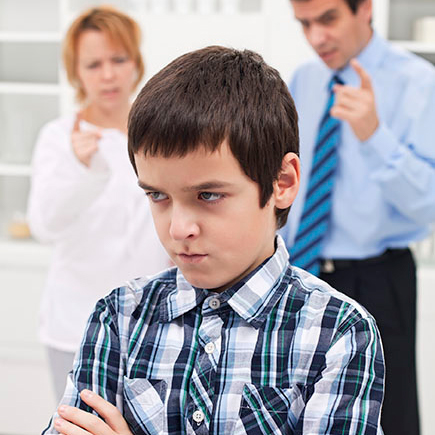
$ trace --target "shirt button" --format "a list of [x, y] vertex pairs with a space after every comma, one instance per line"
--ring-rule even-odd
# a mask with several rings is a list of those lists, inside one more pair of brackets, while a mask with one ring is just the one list
[[211, 300], [210, 298], [209, 304], [210, 308], [212, 308], [214, 310], [218, 309], [220, 306], [220, 300], [217, 298], [212, 298]]
[[214, 343], [210, 342], [211, 343], [207, 343], [205, 347], [205, 352], [208, 354], [214, 353], [213, 352], [215, 348], [215, 347]]
[[200, 423], [204, 420], [204, 413], [200, 410], [196, 410], [193, 414], [193, 419], [195, 422], [199, 424]]

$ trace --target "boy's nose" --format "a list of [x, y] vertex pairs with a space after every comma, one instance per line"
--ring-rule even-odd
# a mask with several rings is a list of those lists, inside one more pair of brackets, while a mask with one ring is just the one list
[[189, 238], [191, 239], [195, 237], [199, 234], [199, 226], [196, 220], [192, 214], [188, 214], [185, 210], [180, 210], [174, 209], [172, 214], [170, 227], [169, 232], [171, 237], [175, 240], [179, 241], [184, 240]]

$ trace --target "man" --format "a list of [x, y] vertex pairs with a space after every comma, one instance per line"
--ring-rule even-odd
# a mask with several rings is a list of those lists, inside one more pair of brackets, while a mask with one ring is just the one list
[[305, 36], [320, 58], [306, 64], [296, 71], [289, 86], [298, 111], [301, 142], [301, 188], [284, 232], [292, 263], [318, 274], [334, 287], [354, 298], [369, 310], [379, 325], [386, 358], [386, 388], [382, 419], [382, 425], [386, 435], [411, 434], [419, 433], [415, 363], [416, 286], [414, 261], [408, 247], [411, 242], [421, 239], [429, 234], [429, 224], [435, 220], [435, 149], [432, 132], [435, 119], [435, 69], [427, 62], [413, 55], [396, 49], [374, 32], [371, 26], [372, 0], [291, 0], [295, 17], [301, 23]]
[[360, 305], [312, 275], [289, 264], [286, 246], [275, 230], [285, 224], [289, 208], [298, 191], [299, 171], [297, 114], [287, 87], [277, 72], [253, 52], [216, 47], [208, 47], [179, 57], [147, 82], [132, 107], [129, 119], [129, 153], [141, 187], [148, 196], [158, 236], [176, 266], [154, 277], [137, 279], [100, 300], [90, 319], [62, 404], [46, 433], [111, 435], [168, 434], [243, 434], [247, 435], [314, 434], [380, 435], [380, 409], [383, 397], [384, 369], [382, 351], [374, 319]]

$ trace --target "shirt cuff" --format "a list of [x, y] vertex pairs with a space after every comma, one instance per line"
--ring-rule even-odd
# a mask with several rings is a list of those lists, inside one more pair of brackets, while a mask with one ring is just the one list
[[377, 166], [384, 165], [396, 155], [400, 152], [400, 144], [398, 141], [384, 123], [380, 123], [378, 127], [370, 138], [365, 141], [361, 142], [362, 146], [362, 152]]

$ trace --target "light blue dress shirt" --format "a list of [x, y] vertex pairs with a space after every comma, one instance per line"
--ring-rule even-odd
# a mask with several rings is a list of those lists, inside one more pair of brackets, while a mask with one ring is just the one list
[[[359, 141], [348, 123], [343, 121], [341, 142], [338, 147], [338, 164], [333, 194], [331, 224], [322, 249], [322, 257], [356, 259], [378, 255], [388, 248], [401, 248], [428, 235], [430, 223], [435, 222], [435, 69], [429, 62], [393, 46], [374, 32], [369, 43], [357, 58], [371, 78], [376, 98], [376, 103], [380, 126], [366, 142]], [[329, 69], [321, 60], [317, 59], [301, 66], [294, 75], [289, 86], [299, 114], [301, 169], [301, 188], [289, 215], [289, 222], [282, 232], [289, 248], [293, 244], [303, 206], [319, 122], [328, 98], [328, 84], [335, 71]], [[337, 74], [348, 85], [359, 87], [359, 77], [351, 67], [347, 66]]]

